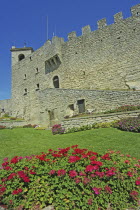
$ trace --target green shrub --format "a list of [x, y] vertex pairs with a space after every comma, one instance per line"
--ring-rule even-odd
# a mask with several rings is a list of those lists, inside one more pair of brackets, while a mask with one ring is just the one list
[[113, 122], [108, 122], [96, 123], [92, 125], [94, 126], [91, 126], [95, 129], [100, 128], [105, 128], [114, 127], [114, 125], [115, 125], [117, 121], [111, 121]]
[[24, 125], [23, 128], [34, 128], [38, 125], [26, 124], [28, 125]]
[[69, 210], [73, 209], [77, 210], [82, 209], [100, 209], [104, 210], [109, 208], [112, 209], [120, 209], [135, 208], [140, 204], [138, 204], [140, 197], [140, 160], [130, 157], [130, 155], [122, 155], [120, 152], [108, 151], [104, 154], [99, 154], [93, 151], [78, 148], [78, 144], [64, 149], [60, 148], [56, 150], [49, 149], [47, 152], [36, 155], [21, 157], [16, 156], [10, 160], [5, 157], [0, 174], [0, 197], [1, 203], [7, 205], [9, 210], [14, 208], [23, 209], [40, 209], [52, 204], [55, 209], [59, 209], [64, 210], [69, 209]]
[[37, 126], [36, 125], [35, 130], [46, 130], [46, 127]]
[[16, 120], [18, 118], [14, 117], [10, 117], [10, 120]]

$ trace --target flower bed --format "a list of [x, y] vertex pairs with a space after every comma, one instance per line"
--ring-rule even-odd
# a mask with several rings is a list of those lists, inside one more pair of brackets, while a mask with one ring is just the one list
[[140, 204], [140, 160], [130, 157], [130, 155], [123, 155], [119, 152], [109, 151], [104, 154], [99, 154], [93, 151], [78, 148], [78, 144], [64, 149], [60, 148], [56, 151], [49, 149], [47, 153], [41, 153], [40, 155], [36, 155], [21, 157], [16, 156], [10, 160], [5, 157], [0, 173], [0, 199], [2, 203], [7, 205], [10, 210], [16, 207], [20, 207], [22, 209], [39, 209], [52, 204], [55, 209], [69, 210], [74, 209], [76, 210], [81, 209], [95, 209], [100, 210], [107, 209], [124, 209], [136, 207]]
[[123, 119], [119, 121], [115, 124], [115, 127], [121, 130], [132, 132], [140, 132], [140, 117], [132, 117], [134, 118], [129, 118]]

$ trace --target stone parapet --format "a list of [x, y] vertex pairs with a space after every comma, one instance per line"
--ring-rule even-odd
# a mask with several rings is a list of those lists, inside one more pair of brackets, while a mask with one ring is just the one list
[[117, 113], [104, 114], [100, 114], [92, 116], [83, 117], [71, 118], [64, 120], [61, 122], [62, 127], [66, 129], [67, 130], [74, 127], [79, 127], [88, 125], [92, 125], [96, 123], [100, 123], [111, 122], [117, 120], [119, 120], [123, 118], [134, 117], [136, 117], [140, 115], [140, 110], [136, 110], [138, 111], [121, 112]]

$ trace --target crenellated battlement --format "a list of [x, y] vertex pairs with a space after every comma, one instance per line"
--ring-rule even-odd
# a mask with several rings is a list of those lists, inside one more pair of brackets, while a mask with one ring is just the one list
[[[131, 6], [130, 12], [131, 10], [131, 14], [132, 16], [128, 19], [132, 18], [136, 18], [140, 16], [140, 4], [139, 4], [137, 5], [136, 5], [132, 7]], [[118, 12], [118, 13], [114, 15], [114, 23], [110, 25], [116, 24], [118, 24], [122, 22], [123, 21], [127, 20], [128, 18], [126, 18], [126, 19], [123, 18], [123, 14], [122, 12]], [[102, 19], [97, 21], [97, 30], [101, 30], [108, 26], [110, 26], [106, 24], [108, 23], [107, 22], [106, 18], [104, 18]], [[81, 32], [82, 30], [82, 36], [84, 36], [90, 34], [92, 31], [90, 26], [88, 25], [83, 27], [82, 26]], [[75, 31], [69, 33], [67, 39], [68, 37], [68, 41], [70, 41], [76, 38], [77, 36]]]

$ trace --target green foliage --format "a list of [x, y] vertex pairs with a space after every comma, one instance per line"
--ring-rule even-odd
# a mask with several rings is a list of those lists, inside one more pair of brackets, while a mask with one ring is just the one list
[[36, 125], [35, 130], [46, 130], [46, 127], [37, 126]]
[[111, 121], [113, 122], [108, 122], [96, 123], [92, 125], [94, 126], [91, 126], [95, 129], [100, 128], [107, 128], [114, 127], [114, 125], [115, 125], [117, 121]]
[[101, 154], [91, 150], [78, 148], [78, 145], [74, 145], [63, 149], [54, 150], [50, 149], [44, 153], [37, 155], [22, 157], [16, 156], [9, 160], [5, 157], [0, 174], [0, 190], [1, 202], [7, 205], [9, 210], [14, 208], [23, 209], [40, 209], [52, 204], [55, 209], [69, 210], [74, 209], [78, 210], [81, 209], [106, 209], [110, 207], [110, 209], [121, 209], [134, 208], [138, 207], [138, 203], [140, 198], [140, 160], [133, 158], [129, 155], [124, 155], [117, 151], [108, 150], [107, 152]]
[[95, 123], [91, 125], [84, 125], [80, 127], [75, 127], [67, 129], [68, 130], [64, 133], [72, 133], [76, 132], [89, 130], [93, 129], [102, 128], [107, 128], [114, 127], [114, 125], [115, 125], [117, 121], [113, 121], [111, 122], [105, 122], [99, 123]]
[[16, 120], [18, 118], [14, 117], [10, 117], [10, 120]]
[[26, 124], [28, 125], [24, 125], [23, 128], [34, 128], [38, 125]]

